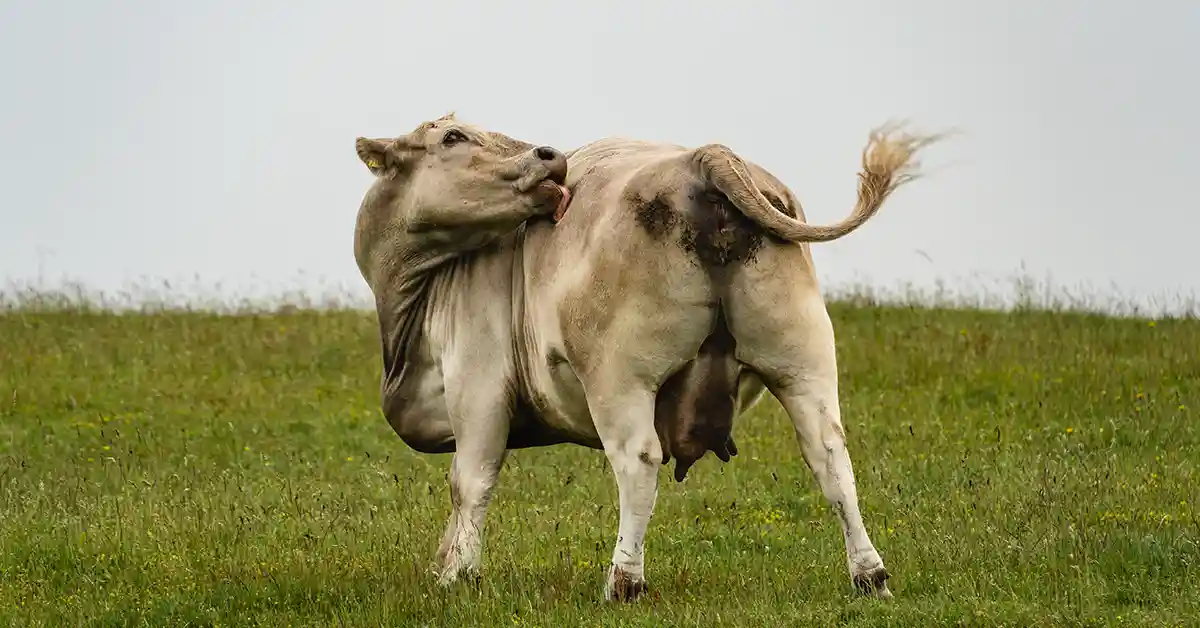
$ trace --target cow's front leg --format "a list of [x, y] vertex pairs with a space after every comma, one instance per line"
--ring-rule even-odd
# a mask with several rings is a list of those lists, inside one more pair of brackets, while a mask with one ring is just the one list
[[447, 395], [455, 434], [456, 447], [449, 474], [451, 513], [437, 554], [440, 584], [449, 585], [464, 575], [477, 577], [481, 561], [483, 530], [488, 506], [506, 455], [506, 444], [510, 420], [507, 400], [500, 396], [481, 394], [475, 397]]
[[647, 590], [644, 569], [645, 537], [656, 502], [658, 474], [662, 459], [662, 449], [654, 427], [654, 392], [646, 390], [638, 390], [607, 393], [601, 389], [589, 395], [588, 404], [615, 476], [619, 495], [619, 524], [617, 540], [605, 588], [605, 599], [615, 601], [633, 601]]

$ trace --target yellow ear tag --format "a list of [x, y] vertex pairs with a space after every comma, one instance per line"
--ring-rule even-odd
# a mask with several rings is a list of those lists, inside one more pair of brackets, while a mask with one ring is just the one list
[[367, 162], [368, 167], [372, 169], [377, 169], [381, 166], [380, 162], [373, 158], [369, 158]]

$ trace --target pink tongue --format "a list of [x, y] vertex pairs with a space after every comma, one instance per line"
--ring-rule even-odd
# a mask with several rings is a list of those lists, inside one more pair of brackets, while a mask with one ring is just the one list
[[567, 207], [570, 203], [571, 195], [568, 189], [565, 186], [557, 185], [561, 195], [557, 206], [553, 215], [553, 219], [556, 223], [562, 220], [565, 214]]

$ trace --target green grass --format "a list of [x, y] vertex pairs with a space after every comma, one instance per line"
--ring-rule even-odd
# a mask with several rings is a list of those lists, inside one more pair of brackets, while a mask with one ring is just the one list
[[598, 601], [616, 533], [616, 487], [602, 453], [569, 446], [512, 453], [487, 522], [482, 583], [441, 591], [427, 572], [450, 506], [445, 474], [450, 457], [414, 454], [388, 428], [377, 407], [378, 339], [373, 314], [332, 308], [226, 314], [178, 311], [112, 313], [79, 306], [12, 305], [0, 317], [0, 626], [303, 626], [467, 626], [1198, 625], [1200, 610], [1200, 320], [1185, 318], [1153, 321], [1023, 309], [999, 312], [880, 305], [861, 300], [831, 304], [839, 341], [843, 413], [868, 529], [893, 574], [891, 602], [857, 599], [850, 592], [839, 528], [801, 459], [788, 421], [772, 398], [735, 427], [741, 455], [725, 466], [710, 455], [679, 485], [665, 468], [648, 539], [647, 572], [653, 595], [631, 607]]

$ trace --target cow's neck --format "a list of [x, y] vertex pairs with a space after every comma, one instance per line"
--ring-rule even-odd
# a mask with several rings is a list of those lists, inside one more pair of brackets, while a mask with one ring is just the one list
[[385, 382], [398, 380], [402, 375], [414, 342], [419, 340], [422, 324], [427, 308], [429, 288], [440, 267], [453, 257], [449, 255], [412, 255], [400, 249], [384, 263], [374, 289], [382, 349], [383, 369]]

